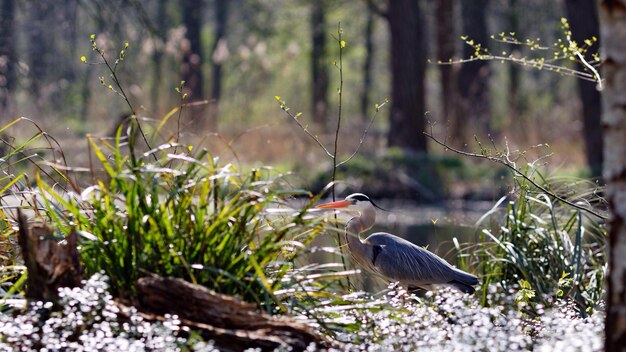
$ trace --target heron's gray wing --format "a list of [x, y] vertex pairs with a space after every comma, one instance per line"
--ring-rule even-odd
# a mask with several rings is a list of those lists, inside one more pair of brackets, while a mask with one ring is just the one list
[[413, 285], [417, 286], [429, 284], [444, 284], [449, 282], [454, 279], [454, 268], [441, 258], [423, 248], [396, 236], [386, 233], [375, 233], [368, 237], [365, 242], [370, 245], [380, 248], [372, 263], [376, 271], [391, 280], [398, 281], [406, 285]]

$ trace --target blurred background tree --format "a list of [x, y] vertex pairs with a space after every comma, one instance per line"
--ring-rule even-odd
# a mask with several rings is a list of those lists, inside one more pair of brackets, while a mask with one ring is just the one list
[[[489, 87], [490, 63], [486, 61], [475, 61], [462, 64], [457, 77], [458, 95], [456, 113], [456, 118], [454, 122], [454, 131], [455, 143], [464, 144], [470, 140], [471, 135], [482, 132], [490, 132], [491, 119]], [[487, 17], [489, 0], [479, 0], [471, 2], [465, 1], [460, 2], [462, 30], [463, 35], [484, 46], [489, 46], [488, 40]], [[463, 58], [470, 58], [475, 55], [472, 46], [465, 45], [463, 49]], [[481, 131], [467, 127], [475, 126], [483, 130]]]
[[326, 53], [326, 43], [328, 35], [327, 31], [328, 27], [326, 21], [326, 6], [325, 1], [313, 1], [311, 5], [311, 41], [312, 45], [311, 56], [312, 105], [311, 110], [313, 114], [314, 121], [321, 126], [322, 130], [326, 130], [327, 126], [328, 102], [329, 72], [328, 57]]
[[[182, 54], [181, 77], [184, 82], [184, 91], [188, 94], [190, 102], [196, 102], [205, 98], [203, 66], [205, 60], [205, 56], [202, 49], [201, 34], [203, 24], [203, 1], [199, 0], [182, 0], [182, 23], [185, 34], [184, 39], [181, 43]], [[202, 116], [205, 109], [201, 108], [193, 107], [192, 122], [193, 127], [198, 129], [202, 128], [206, 119], [214, 120], [215, 116]], [[214, 65], [214, 84], [221, 88], [221, 65]], [[216, 33], [215, 44], [215, 49], [225, 33]], [[216, 128], [216, 121], [212, 121], [206, 125]], [[214, 98], [220, 92], [218, 87], [217, 91], [210, 92]], [[216, 23], [223, 23], [217, 19], [220, 15], [216, 15]], [[217, 105], [217, 99], [215, 99], [214, 104]]]
[[3, 113], [8, 108], [9, 98], [9, 93], [13, 88], [15, 84], [16, 65], [14, 35], [14, 24], [15, 0], [3, 1], [0, 11], [0, 113]]
[[[583, 135], [585, 143], [585, 156], [593, 176], [597, 177], [601, 176], [603, 156], [602, 141], [601, 112], [600, 92], [596, 88], [597, 84], [594, 82], [579, 80], [578, 85], [580, 101], [582, 105], [582, 115], [578, 114], [577, 118], [581, 119], [583, 123]], [[566, 4], [567, 16], [570, 22], [572, 30], [572, 39], [578, 43], [584, 43], [588, 38], [600, 38], [598, 18], [597, 1], [591, 0], [566, 0]], [[596, 40], [591, 47], [585, 58], [589, 61], [593, 61], [592, 53], [597, 53], [600, 46], [600, 42]], [[581, 71], [585, 69], [581, 63], [577, 63], [577, 69]]]

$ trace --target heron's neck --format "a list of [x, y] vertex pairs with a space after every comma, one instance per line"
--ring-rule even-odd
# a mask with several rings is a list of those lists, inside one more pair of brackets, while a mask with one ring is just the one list
[[375, 211], [372, 206], [362, 209], [360, 216], [357, 216], [350, 219], [346, 225], [346, 241], [350, 250], [351, 256], [364, 267], [369, 268], [370, 264], [371, 250], [372, 252], [371, 246], [370, 246], [360, 240], [359, 234], [371, 228], [375, 222]]
[[359, 234], [368, 230], [375, 224], [376, 215], [375, 210], [372, 206], [362, 208], [359, 216], [354, 217], [347, 222], [346, 227], [346, 231], [357, 236], [347, 236], [357, 239]]

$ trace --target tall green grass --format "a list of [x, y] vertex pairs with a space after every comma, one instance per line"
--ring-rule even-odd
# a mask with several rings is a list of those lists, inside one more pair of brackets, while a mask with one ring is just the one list
[[[532, 313], [536, 311], [537, 305], [550, 306], [560, 299], [573, 300], [583, 315], [595, 308], [603, 294], [603, 282], [606, 269], [606, 231], [598, 220], [579, 210], [554, 201], [546, 194], [533, 191], [525, 181], [521, 180], [518, 195], [507, 202], [502, 219], [494, 218], [495, 211], [485, 215], [485, 219], [490, 216], [494, 223], [488, 228], [481, 229], [479, 243], [472, 247], [474, 259], [478, 260], [482, 288], [480, 292], [483, 305], [500, 304], [491, 301], [489, 287], [494, 284], [507, 293], [515, 293], [515, 301], [525, 310]], [[596, 202], [597, 206], [602, 206], [602, 200], [595, 191], [588, 192], [598, 188], [590, 182], [563, 182], [558, 180], [552, 184], [551, 191], [566, 195], [572, 201]], [[535, 175], [546, 184], [550, 184], [539, 174]]]
[[[58, 189], [62, 189], [67, 193], [76, 190], [74, 182], [61, 170], [67, 166], [66, 160], [58, 142], [55, 138], [47, 133], [34, 121], [28, 118], [20, 117], [0, 126], [0, 298], [5, 299], [21, 298], [23, 293], [27, 275], [15, 234], [17, 229], [16, 208], [33, 212], [38, 212], [40, 204], [33, 177], [28, 176], [36, 173], [40, 174]], [[4, 307], [4, 302], [0, 302], [0, 307]]]
[[[76, 197], [65, 197], [39, 178], [37, 184], [46, 195], [44, 199], [47, 221], [54, 223], [64, 234], [76, 229], [81, 236], [81, 254], [87, 275], [103, 271], [109, 276], [111, 288], [115, 296], [133, 297], [135, 282], [140, 276], [154, 274], [184, 278], [222, 293], [238, 295], [268, 309], [280, 305], [272, 293], [282, 287], [283, 279], [302, 250], [323, 228], [322, 219], [307, 214], [307, 210], [317, 201], [307, 192], [291, 188], [280, 175], [276, 175], [268, 168], [243, 171], [232, 164], [220, 164], [220, 160], [204, 150], [193, 152], [191, 147], [167, 143], [136, 157], [123, 153], [119, 135], [115, 144], [103, 143], [91, 137], [90, 145], [106, 174]], [[310, 197], [303, 206], [294, 211], [286, 201], [297, 196]]]

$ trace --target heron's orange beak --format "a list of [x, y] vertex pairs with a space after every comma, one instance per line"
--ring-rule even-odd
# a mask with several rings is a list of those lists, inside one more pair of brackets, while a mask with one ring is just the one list
[[341, 200], [343, 201], [339, 201], [328, 203], [322, 204], [315, 207], [317, 208], [328, 209], [343, 208], [347, 207], [352, 204], [351, 202], [346, 200]]

